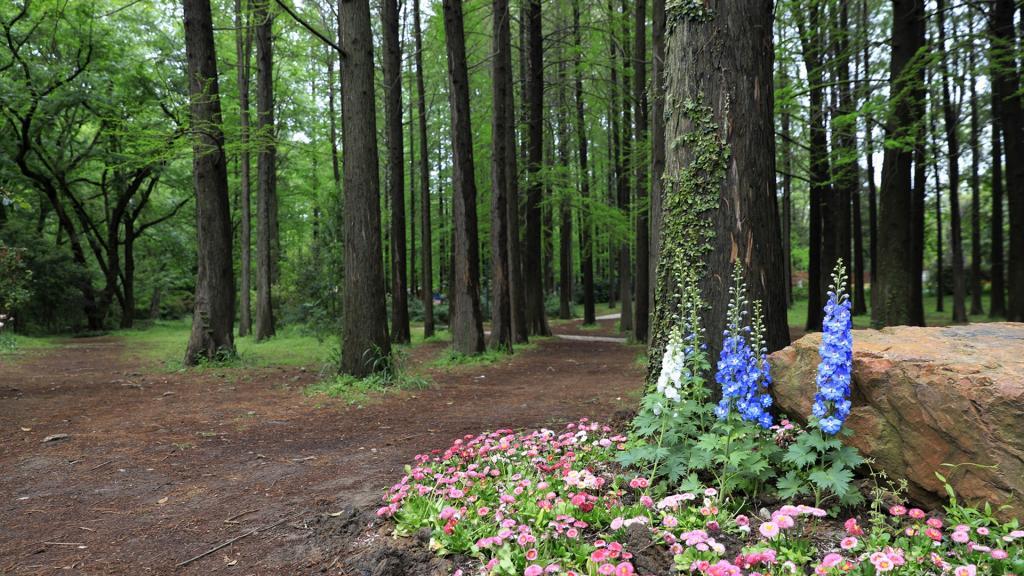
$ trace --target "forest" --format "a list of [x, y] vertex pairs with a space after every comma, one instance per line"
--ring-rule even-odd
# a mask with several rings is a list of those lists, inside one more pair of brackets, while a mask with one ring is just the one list
[[239, 565], [270, 573], [409, 574], [812, 574], [1024, 574], [1024, 497], [1024, 359], [1024, 2], [1018, 0], [390, 0], [12, 0], [0, 3], [0, 419], [0, 489], [19, 498], [0, 517], [0, 574], [82, 568], [117, 574], [132, 568], [210, 571]]
[[[972, 316], [1024, 320], [1024, 237], [1019, 233], [1023, 199], [1019, 6], [1010, 0], [980, 3], [849, 1], [778, 2], [761, 22], [745, 14], [736, 25], [773, 27], [756, 54], [722, 52], [736, 63], [694, 61], [689, 42], [672, 49], [677, 15], [704, 11], [703, 2], [647, 2], [457, 3], [380, 2], [351, 14], [332, 2], [212, 2], [212, 43], [200, 44], [180, 23], [196, 7], [147, 2], [68, 2], [32, 0], [4, 7], [1, 69], [3, 122], [0, 225], [5, 283], [3, 309], [20, 333], [100, 331], [160, 318], [203, 317], [212, 340], [189, 345], [190, 360], [232, 352], [234, 331], [262, 342], [288, 323], [343, 339], [344, 370], [361, 373], [369, 351], [408, 342], [413, 322], [429, 337], [439, 326], [451, 330], [454, 347], [468, 355], [548, 333], [548, 317], [594, 319], [596, 302], [620, 307], [619, 329], [637, 342], [651, 338], [667, 189], [692, 153], [672, 145], [683, 134], [677, 107], [719, 89], [714, 78], [738, 74], [762, 93], [756, 109], [708, 102], [715, 122], [772, 131], [746, 151], [731, 141], [727, 171], [743, 183], [741, 223], [712, 219], [716, 229], [746, 228], [750, 278], [760, 275], [773, 351], [788, 342], [788, 318], [812, 331], [820, 319], [829, 272], [839, 258], [850, 265], [854, 313], [874, 327], [969, 321]], [[712, 275], [722, 287], [729, 266], [711, 256]]]

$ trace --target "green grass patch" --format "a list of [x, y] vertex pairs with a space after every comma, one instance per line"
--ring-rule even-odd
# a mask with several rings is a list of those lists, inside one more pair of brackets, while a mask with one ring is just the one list
[[[201, 363], [196, 369], [246, 368], [257, 368], [271, 366], [301, 366], [318, 367], [328, 363], [338, 347], [336, 339], [320, 339], [305, 332], [301, 326], [285, 326], [274, 337], [258, 343], [252, 336], [235, 338], [237, 357]], [[153, 363], [169, 371], [176, 371], [184, 368], [183, 359], [191, 328], [190, 320], [160, 321], [144, 328], [117, 331], [112, 334], [123, 339], [131, 353], [144, 362]]]
[[351, 405], [362, 405], [371, 401], [375, 397], [392, 391], [423, 389], [430, 386], [430, 380], [424, 377], [402, 371], [384, 370], [362, 378], [358, 378], [347, 374], [340, 374], [326, 380], [307, 386], [303, 392], [308, 396], [324, 395], [333, 398], [339, 398]]
[[[940, 312], [936, 310], [938, 298], [934, 295], [926, 295], [923, 301], [926, 326], [946, 326], [952, 324], [952, 317], [953, 301], [952, 296], [948, 295], [944, 298], [945, 311]], [[806, 324], [807, 312], [807, 299], [802, 299], [794, 302], [788, 311], [788, 324], [793, 327], [802, 327]], [[987, 313], [990, 305], [990, 294], [985, 292], [982, 299], [983, 307], [986, 313], [981, 315], [969, 315], [969, 322], [974, 323], [1000, 321], [999, 317], [994, 319], [988, 317]], [[853, 317], [853, 328], [871, 328], [870, 305], [866, 314]], [[968, 310], [970, 309], [970, 297], [968, 296], [966, 303]], [[870, 299], [870, 292], [867, 297]]]
[[46, 337], [38, 337], [26, 336], [12, 333], [8, 331], [0, 332], [0, 358], [6, 361], [19, 357], [36, 350], [41, 350], [56, 347], [57, 345], [52, 338]]
[[[465, 355], [449, 347], [445, 352], [428, 365], [433, 368], [446, 369], [455, 369], [470, 366], [477, 366], [493, 364], [511, 359], [514, 355], [504, 351], [488, 348], [476, 355]], [[539, 342], [548, 340], [552, 337], [530, 336], [530, 342], [513, 346], [514, 353], [518, 353], [536, 349]]]

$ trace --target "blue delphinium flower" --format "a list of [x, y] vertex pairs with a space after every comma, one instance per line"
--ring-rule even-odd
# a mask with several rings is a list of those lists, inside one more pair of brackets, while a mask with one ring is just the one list
[[[717, 366], [716, 379], [722, 390], [722, 397], [715, 410], [717, 417], [724, 420], [735, 409], [742, 419], [755, 422], [766, 428], [772, 426], [772, 419], [766, 408], [771, 407], [771, 397], [765, 392], [771, 381], [762, 340], [763, 329], [759, 318], [755, 320], [755, 327], [753, 331], [753, 346], [748, 337], [751, 333], [751, 328], [745, 324], [746, 309], [745, 286], [742, 279], [742, 268], [737, 260], [734, 270], [722, 350]], [[760, 304], [755, 304], [756, 316], [760, 313]]]
[[818, 427], [826, 434], [834, 435], [840, 430], [851, 408], [849, 399], [852, 358], [852, 335], [851, 302], [846, 289], [847, 273], [843, 262], [839, 260], [833, 273], [833, 283], [828, 293], [828, 301], [824, 309], [824, 315], [822, 340], [819, 348], [820, 361], [817, 372], [817, 392], [812, 409], [812, 415], [817, 421]]

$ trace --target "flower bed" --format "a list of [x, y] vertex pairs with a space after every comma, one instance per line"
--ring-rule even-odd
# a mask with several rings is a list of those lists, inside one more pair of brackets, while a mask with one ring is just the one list
[[538, 576], [542, 574], [591, 575], [628, 575], [642, 572], [635, 564], [635, 555], [651, 552], [628, 548], [628, 532], [639, 528], [649, 533], [651, 544], [672, 557], [676, 571], [714, 575], [845, 574], [950, 574], [960, 576], [1024, 574], [1024, 533], [1015, 523], [1000, 525], [986, 512], [951, 504], [942, 517], [897, 505], [846, 520], [839, 531], [823, 509], [805, 505], [783, 505], [772, 511], [747, 511], [737, 502], [721, 499], [717, 489], [660, 495], [657, 486], [615, 464], [616, 455], [628, 448], [630, 440], [608, 427], [582, 419], [559, 432], [544, 430], [522, 433], [502, 430], [456, 440], [449, 449], [417, 457], [399, 483], [390, 489], [377, 515], [394, 518], [396, 535], [405, 536], [425, 527], [431, 530], [431, 545], [440, 555], [462, 554], [475, 559], [481, 574]]
[[[950, 501], [943, 514], [930, 514], [899, 502], [902, 485], [873, 472], [861, 478], [875, 483], [868, 502], [855, 477], [866, 461], [837, 438], [850, 409], [849, 391], [852, 339], [845, 270], [841, 263], [836, 267], [826, 309], [816, 396], [808, 428], [800, 428], [783, 419], [775, 426], [768, 390], [771, 384], [758, 302], [750, 307], [738, 262], [734, 271], [722, 351], [714, 376], [722, 395], [715, 403], [706, 384], [712, 370], [700, 322], [703, 305], [692, 281], [681, 291], [678, 323], [667, 336], [658, 378], [643, 399], [629, 437], [584, 418], [561, 431], [542, 430], [526, 433], [503, 430], [457, 440], [448, 450], [417, 456], [415, 465], [388, 493], [377, 516], [394, 518], [397, 536], [429, 529], [431, 546], [441, 555], [460, 554], [476, 560], [470, 570], [483, 574], [538, 576], [543, 574], [598, 575], [666, 574], [674, 571], [721, 576], [774, 576], [794, 574], [1024, 576], [1024, 533], [1015, 522], [999, 524], [988, 506], [981, 510], [961, 505], [947, 485]], [[760, 506], [773, 501], [774, 511]]]

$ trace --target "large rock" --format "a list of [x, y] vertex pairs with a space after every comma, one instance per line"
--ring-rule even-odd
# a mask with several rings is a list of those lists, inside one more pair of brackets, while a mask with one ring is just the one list
[[[1024, 514], [1024, 323], [992, 323], [938, 328], [901, 327], [854, 331], [854, 356], [851, 398], [853, 407], [846, 425], [856, 433], [846, 439], [894, 478], [906, 478], [912, 499], [935, 508], [943, 503], [944, 491], [934, 472], [949, 478], [959, 496], [975, 504], [984, 501], [1012, 506], [1001, 515]], [[776, 403], [780, 410], [799, 421], [806, 421], [813, 400], [820, 334], [812, 334], [771, 355]]]

